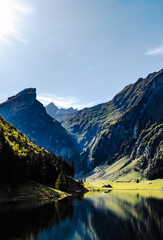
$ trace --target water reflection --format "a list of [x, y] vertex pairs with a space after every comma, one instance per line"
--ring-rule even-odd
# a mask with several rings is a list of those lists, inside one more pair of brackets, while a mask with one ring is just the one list
[[1, 239], [40, 240], [68, 240], [73, 239], [78, 240], [116, 240], [126, 240], [130, 239], [135, 240], [156, 240], [163, 239], [163, 208], [163, 192], [159, 191], [152, 192], [134, 191], [116, 191], [114, 190], [107, 193], [87, 193], [82, 200], [82, 198], [74, 199], [70, 198], [35, 209], [20, 211], [13, 210], [8, 212], [0, 213]]
[[[162, 208], [163, 204], [163, 198], [156, 198], [150, 197], [150, 192], [146, 193], [149, 197], [145, 197], [143, 192], [127, 191], [114, 191], [104, 194], [100, 193], [95, 195], [87, 195], [86, 198], [89, 202], [93, 203], [93, 211], [89, 215], [89, 223], [90, 227], [94, 229], [96, 233], [96, 239], [120, 239], [124, 240], [129, 239], [135, 240], [140, 239], [147, 240], [159, 239], [163, 239], [163, 212]], [[100, 228], [97, 226], [100, 225]]]
[[[69, 199], [65, 199], [61, 201], [56, 201], [37, 208], [31, 209], [19, 210], [19, 206], [15, 206], [15, 203], [13, 206], [9, 205], [4, 206], [4, 211], [0, 213], [0, 232], [1, 236], [0, 239], [6, 240], [13, 239], [27, 240], [28, 239], [37, 239], [39, 234], [43, 231], [51, 229], [54, 225], [55, 225], [59, 226], [60, 222], [67, 218], [72, 219], [73, 215], [73, 207], [72, 203]], [[2, 210], [2, 205], [1, 208]], [[10, 209], [9, 211], [7, 210]]]

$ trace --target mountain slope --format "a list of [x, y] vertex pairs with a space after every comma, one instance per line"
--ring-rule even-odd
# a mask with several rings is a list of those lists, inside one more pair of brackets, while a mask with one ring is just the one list
[[131, 84], [126, 87], [113, 98], [113, 100], [90, 108], [86, 108], [80, 111], [74, 115], [64, 120], [62, 125], [71, 133], [76, 137], [79, 143], [82, 148], [86, 148], [95, 136], [99, 133], [111, 122], [124, 114], [128, 110], [139, 102], [142, 97], [147, 86], [151, 79], [159, 73], [153, 73], [148, 75], [146, 79], [140, 78], [135, 84]]
[[66, 118], [70, 117], [71, 116], [79, 110], [72, 108], [72, 107], [67, 109], [61, 108], [59, 109], [55, 104], [51, 102], [51, 103], [48, 104], [45, 108], [47, 113], [52, 117], [60, 122], [61, 122]]
[[13, 124], [22, 132], [28, 136], [31, 140], [35, 142], [42, 147], [44, 147], [49, 150], [49, 149], [54, 151], [56, 155], [61, 155], [69, 161], [77, 159], [78, 155], [78, 150], [77, 145], [75, 141], [71, 135], [61, 126], [59, 122], [54, 119], [47, 114], [45, 109], [41, 103], [36, 100], [36, 89], [32, 88], [23, 90], [16, 95], [12, 97], [8, 98], [8, 100], [0, 105], [0, 113], [5, 119]]
[[[82, 159], [81, 166], [85, 166], [86, 171], [94, 168], [99, 165], [104, 164], [112, 165], [117, 164], [117, 160], [121, 160], [120, 167], [116, 168], [119, 174], [112, 175], [112, 179], [116, 179], [123, 175], [131, 173], [134, 167], [134, 173], [139, 172], [142, 177], [154, 178], [158, 176], [163, 176], [162, 145], [163, 136], [162, 135], [163, 111], [163, 69], [157, 73], [149, 74], [146, 79], [141, 78], [134, 84], [132, 84], [126, 87], [114, 97], [112, 101], [87, 109], [82, 110], [72, 117], [65, 120], [63, 125], [72, 133], [77, 137], [79, 142], [84, 150], [81, 156]], [[108, 167], [107, 176], [111, 173]], [[146, 137], [141, 134], [148, 133]], [[127, 169], [121, 169], [127, 166]], [[81, 171], [83, 172], [83, 167], [81, 167]]]
[[48, 152], [43, 148], [41, 148], [32, 142], [28, 138], [0, 116], [0, 183], [8, 183], [12, 184], [23, 183], [30, 179], [46, 184], [50, 186], [54, 186], [56, 180], [61, 171], [67, 175], [73, 175], [74, 170], [72, 165], [68, 165], [61, 157], [57, 157], [53, 152]]
[[145, 178], [150, 179], [163, 178], [163, 161], [162, 163], [163, 157], [163, 124], [155, 124], [144, 130], [142, 130], [139, 136], [131, 150], [128, 154], [119, 156], [118, 154], [113, 158], [111, 163], [103, 164], [95, 168], [89, 178], [89, 180], [99, 179], [100, 180], [106, 179], [112, 181], [118, 180], [119, 181], [127, 181]]
[[138, 97], [136, 102], [121, 116], [114, 121], [108, 124], [103, 131], [100, 132], [92, 141], [87, 150], [83, 155], [90, 167], [93, 167], [103, 163], [111, 164], [126, 156], [128, 157], [128, 162], [124, 164], [126, 168], [131, 164], [131, 168], [127, 170], [126, 175], [134, 168], [138, 170], [134, 170], [140, 173], [142, 172], [141, 176], [150, 178], [161, 177], [163, 176], [163, 157], [162, 153], [163, 149], [163, 101], [163, 70], [158, 73], [153, 75], [153, 77], [145, 79], [146, 84], [141, 95]]
[[108, 103], [95, 106], [91, 108], [86, 108], [77, 112], [77, 113], [70, 117], [64, 120], [62, 124], [67, 130], [77, 138], [79, 144], [80, 144], [81, 148], [86, 148], [94, 137], [102, 130], [106, 124], [107, 123], [113, 120], [119, 116], [120, 116], [120, 114], [119, 109], [115, 106], [113, 102], [108, 102]]

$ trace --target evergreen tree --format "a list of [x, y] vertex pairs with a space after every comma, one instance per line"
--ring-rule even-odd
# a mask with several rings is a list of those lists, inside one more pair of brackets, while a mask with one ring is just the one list
[[64, 172], [61, 172], [58, 177], [55, 184], [55, 188], [61, 190], [62, 191], [66, 191], [67, 189], [67, 182], [66, 178], [63, 173]]

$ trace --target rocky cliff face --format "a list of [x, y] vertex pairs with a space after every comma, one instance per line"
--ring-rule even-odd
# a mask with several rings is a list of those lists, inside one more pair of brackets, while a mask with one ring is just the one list
[[[144, 162], [146, 162], [146, 168], [148, 168], [150, 163], [150, 173], [155, 167], [157, 173], [158, 168], [162, 169], [163, 162], [159, 159], [163, 157], [162, 152], [163, 128], [162, 124], [163, 122], [163, 108], [162, 110], [163, 102], [163, 71], [161, 71], [157, 74], [153, 75], [153, 77], [139, 80], [135, 85], [142, 83], [143, 90], [141, 94], [134, 98], [134, 103], [124, 101], [124, 97], [122, 98], [125, 104], [122, 104], [123, 108], [126, 103], [126, 112], [121, 116], [114, 121], [108, 124], [103, 131], [100, 132], [92, 141], [89, 146], [89, 150], [87, 150], [87, 161], [90, 161], [90, 166], [96, 166], [102, 163], [106, 163], [110, 164], [119, 159], [125, 156], [129, 155], [131, 161], [137, 159], [141, 157]], [[149, 136], [142, 138], [143, 131], [149, 132]], [[154, 125], [154, 130], [150, 127]], [[117, 99], [117, 95], [113, 100]], [[121, 105], [122, 101], [119, 101]], [[150, 141], [151, 138], [154, 141]]]
[[147, 87], [150, 82], [156, 76], [162, 72], [161, 70], [160, 73], [153, 73], [148, 75], [146, 79], [140, 78], [135, 84], [131, 84], [127, 86], [112, 99], [114, 100], [104, 103], [105, 104], [100, 104], [91, 108], [86, 108], [80, 111], [76, 114], [64, 120], [62, 125], [72, 134], [76, 137], [80, 145], [83, 149], [87, 147], [95, 136], [102, 131], [113, 121], [124, 115], [123, 114], [127, 111], [140, 102], [141, 99], [144, 95]]
[[[82, 154], [82, 165], [87, 167], [89, 169], [105, 163], [110, 164], [125, 156], [129, 156], [131, 161], [142, 156], [147, 165], [149, 164], [149, 159], [156, 162], [149, 165], [162, 168], [163, 163], [160, 159], [162, 148], [162, 143], [157, 139], [161, 139], [162, 134], [162, 130], [163, 116], [163, 69], [160, 72], [151, 74], [145, 79], [141, 78], [134, 84], [132, 84], [126, 87], [109, 102], [104, 104], [99, 105], [89, 109], [85, 109], [81, 111], [73, 117], [65, 120], [64, 125], [67, 129], [78, 137], [78, 140], [82, 147], [86, 146]], [[141, 142], [138, 141], [143, 131], [148, 131], [154, 123], [156, 127], [160, 125], [161, 132], [157, 138], [154, 131], [150, 131], [151, 138], [155, 139], [154, 144], [148, 145], [149, 141]], [[154, 149], [154, 155], [150, 154], [152, 146]], [[141, 144], [141, 155], [139, 148]], [[146, 152], [150, 152], [147, 156]]]
[[69, 161], [78, 159], [78, 147], [76, 142], [70, 134], [63, 128], [59, 122], [51, 117], [47, 114], [45, 109], [41, 103], [36, 100], [36, 89], [32, 88], [23, 90], [16, 95], [12, 97], [8, 98], [8, 100], [0, 105], [0, 113], [6, 120], [15, 125], [18, 129], [29, 137], [32, 141], [36, 142], [39, 146], [44, 147], [49, 150], [53, 150], [57, 155], [61, 155]]
[[48, 104], [45, 108], [47, 113], [52, 117], [60, 122], [63, 122], [63, 120], [71, 116], [77, 112], [79, 110], [72, 108], [73, 107], [67, 109], [61, 108], [59, 109], [55, 104], [51, 102], [51, 103]]
[[77, 138], [79, 144], [82, 149], [87, 148], [93, 138], [101, 131], [102, 131], [107, 123], [110, 122], [120, 116], [121, 114], [119, 110], [116, 106], [112, 101], [111, 101], [104, 104], [102, 104], [95, 106], [91, 108], [86, 108], [77, 112], [76, 114], [64, 120], [62, 124], [67, 130]]

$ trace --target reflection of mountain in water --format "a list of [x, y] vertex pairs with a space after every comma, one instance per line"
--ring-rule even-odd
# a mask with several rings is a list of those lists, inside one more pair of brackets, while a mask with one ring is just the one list
[[[159, 198], [152, 197], [145, 192], [146, 196], [143, 196], [144, 192], [128, 191], [114, 191], [114, 190], [109, 193], [89, 193], [85, 195], [84, 199], [80, 198], [73, 201], [70, 199], [65, 199], [61, 201], [53, 203], [43, 207], [27, 211], [7, 213], [3, 213], [0, 215], [1, 239], [18, 239], [25, 240], [29, 239], [36, 240], [93, 240], [140, 240], [158, 240], [163, 239], [163, 231], [162, 227], [163, 217], [163, 211], [162, 207], [163, 201], [163, 192], [159, 192]], [[153, 194], [157, 194], [157, 190], [156, 192]]]
[[[89, 223], [89, 228], [93, 228], [96, 233], [96, 239], [104, 240], [109, 239], [116, 239], [125, 240], [130, 239], [135, 240], [142, 239], [144, 240], [163, 239], [163, 231], [162, 226], [163, 216], [163, 212], [162, 208], [163, 200], [142, 197], [140, 194], [133, 191], [127, 192], [118, 192], [112, 191], [111, 193], [105, 194], [100, 193], [89, 197], [89, 194], [87, 199], [91, 204], [93, 203], [92, 209], [88, 215]], [[89, 239], [94, 239], [93, 237]]]
[[38, 240], [50, 239], [61, 240], [59, 239], [66, 240], [116, 240], [114, 239], [121, 240], [147, 240], [151, 240], [155, 239], [156, 240], [163, 239], [162, 220], [163, 222], [163, 211], [161, 208], [163, 201], [158, 199], [147, 197], [143, 197], [140, 193], [133, 191], [124, 192], [118, 191], [113, 191], [106, 194], [101, 193], [91, 194], [86, 194], [84, 199], [82, 202], [76, 201], [73, 202], [74, 208], [74, 212], [73, 217], [71, 221], [67, 220], [61, 223], [59, 227], [55, 226], [50, 230], [41, 234], [38, 238]]

